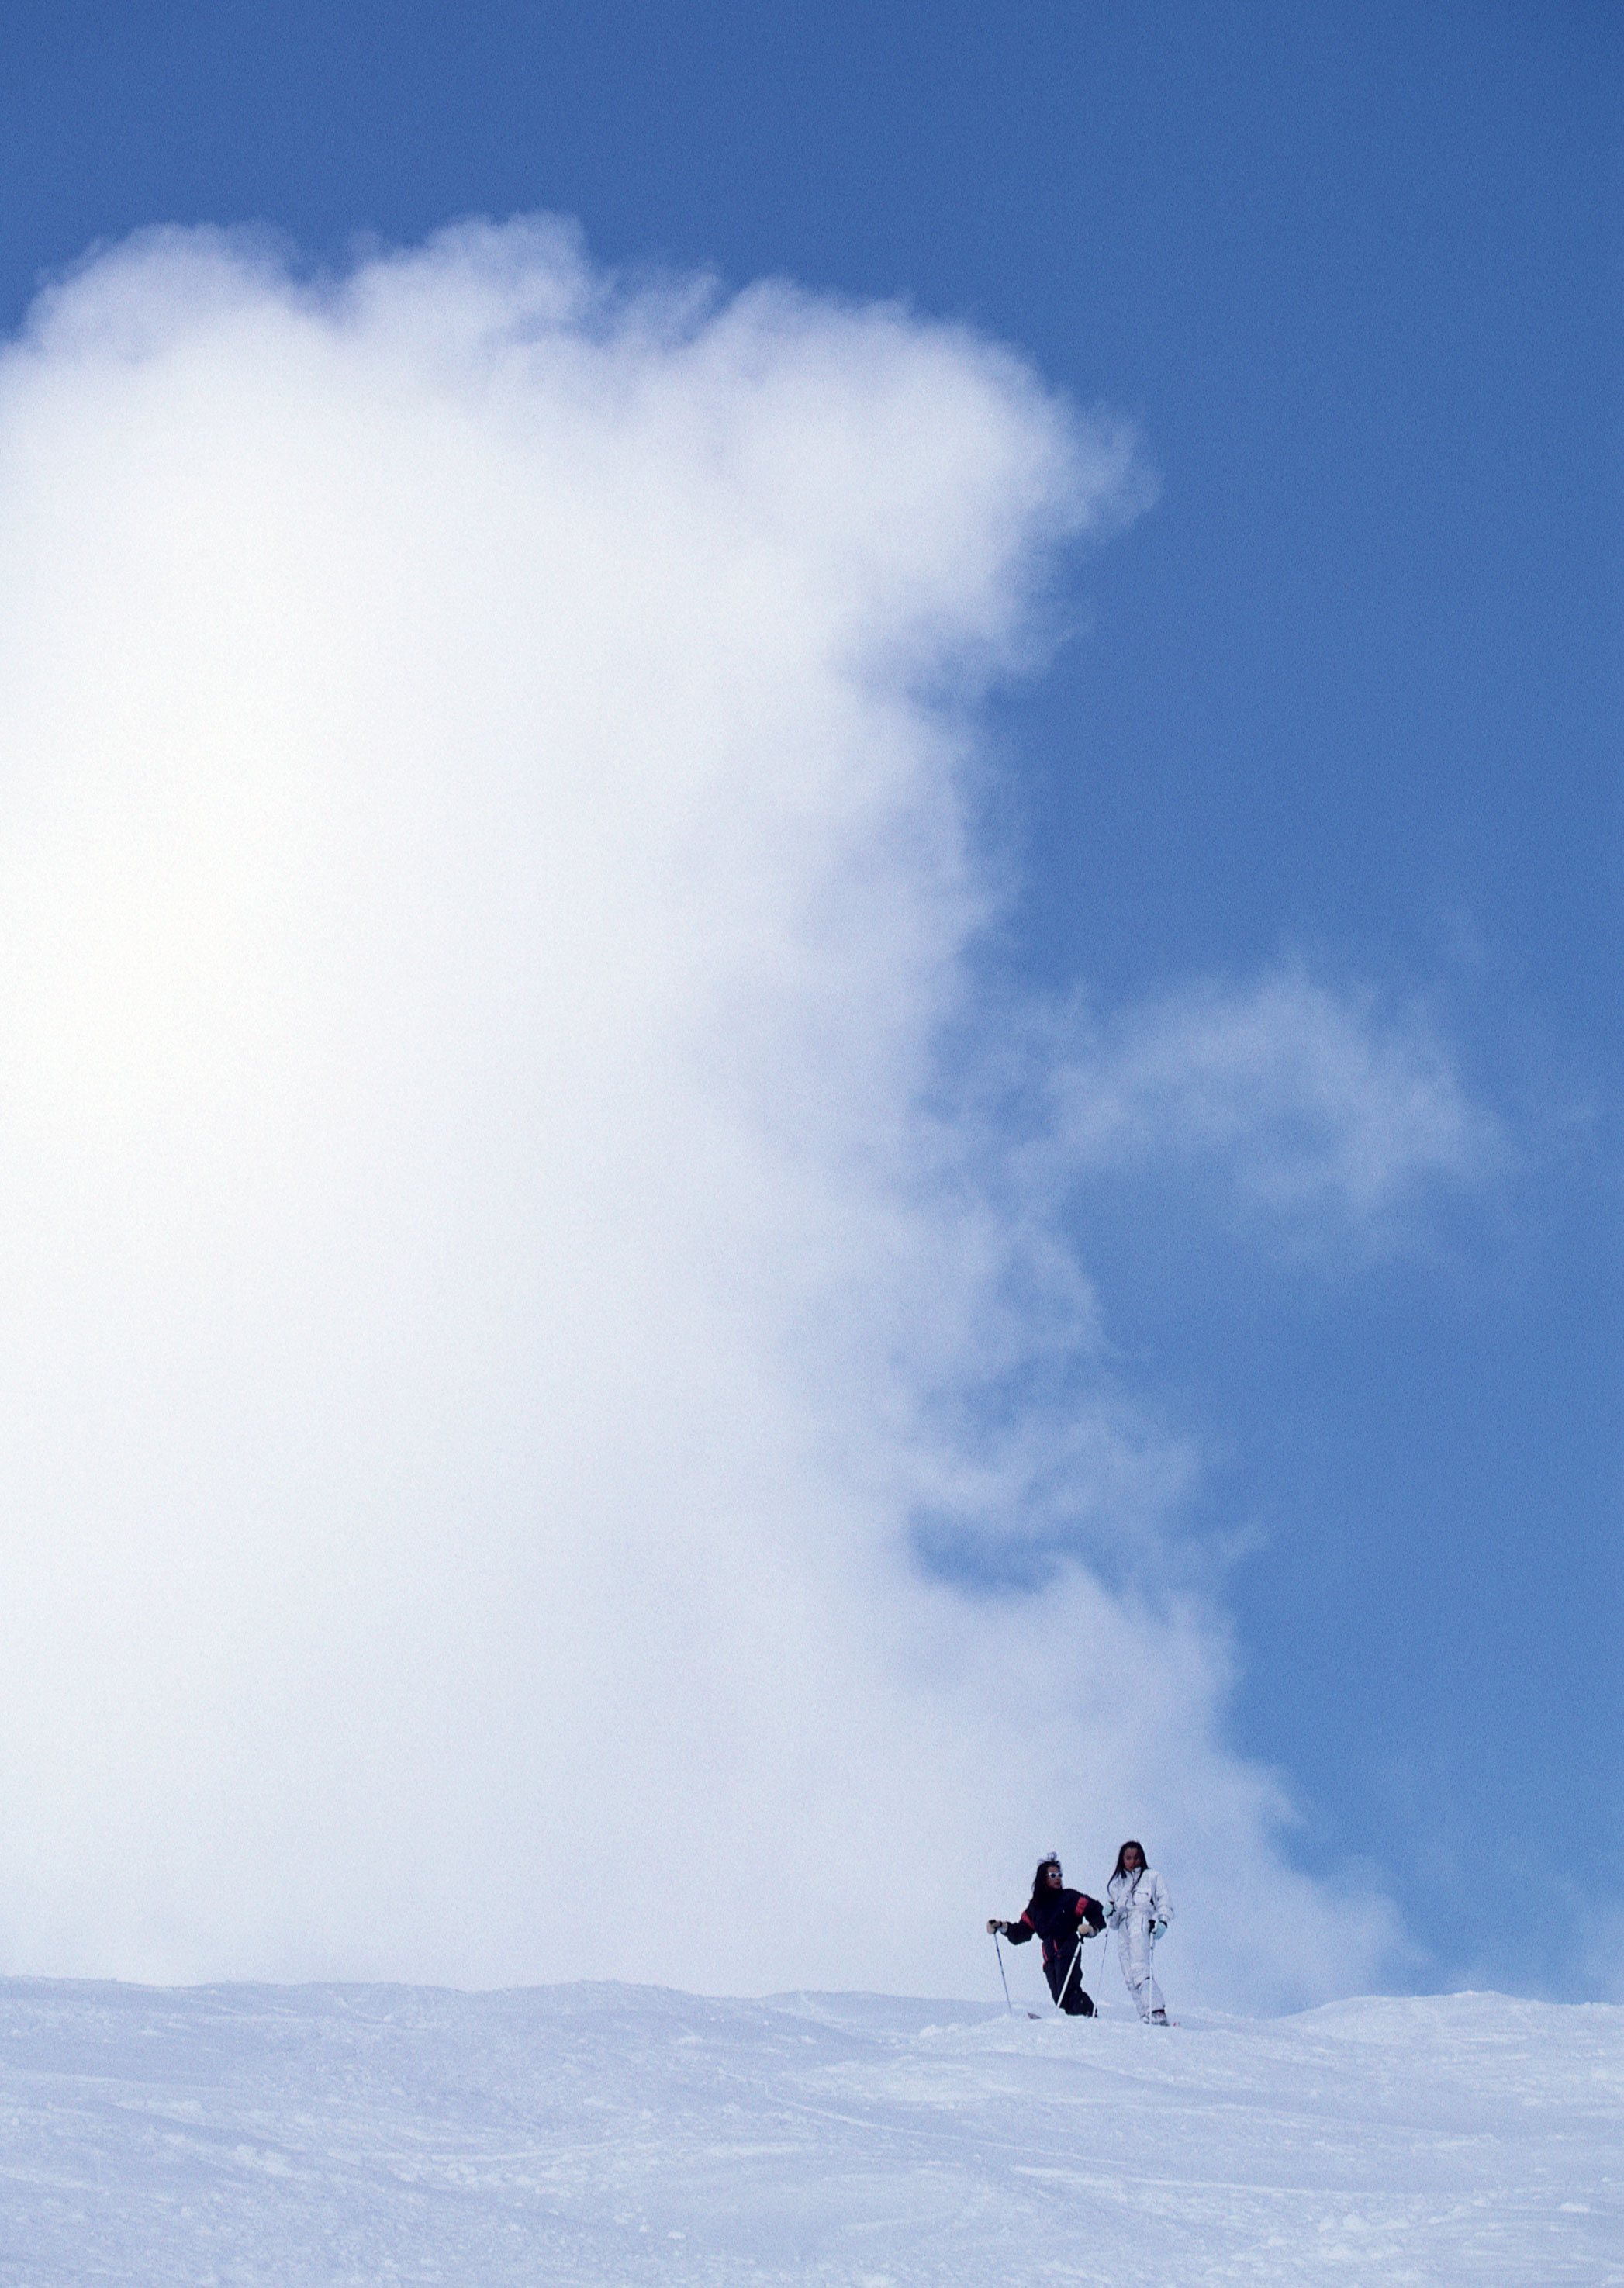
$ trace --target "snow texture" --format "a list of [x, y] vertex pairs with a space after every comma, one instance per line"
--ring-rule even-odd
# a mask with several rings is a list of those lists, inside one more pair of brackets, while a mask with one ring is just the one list
[[1624, 2008], [1511, 2002], [1494, 1995], [1351, 2001], [1267, 2022], [1188, 2012], [1174, 2031], [1141, 2029], [1117, 1992], [1098, 2022], [1011, 2018], [986, 2006], [819, 1994], [739, 2002], [597, 1983], [487, 1994], [384, 1986], [153, 1988], [34, 1980], [0, 1983], [0, 2281], [13, 2288], [72, 2282], [226, 2283], [835, 2283], [862, 2288], [1047, 2282], [1224, 2283], [1624, 2284]]

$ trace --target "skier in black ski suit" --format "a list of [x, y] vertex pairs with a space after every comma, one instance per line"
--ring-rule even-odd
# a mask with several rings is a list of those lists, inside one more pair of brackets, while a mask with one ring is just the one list
[[1105, 1928], [1105, 1915], [1098, 1901], [1063, 1885], [1061, 1863], [1057, 1855], [1050, 1855], [1040, 1862], [1034, 1874], [1032, 1899], [1018, 1922], [991, 1919], [987, 1929], [1005, 1935], [1012, 1945], [1025, 1943], [1035, 1936], [1041, 1939], [1043, 1970], [1052, 1996], [1066, 2014], [1094, 2015], [1094, 2003], [1081, 1987], [1080, 1966], [1074, 1966], [1083, 1940]]

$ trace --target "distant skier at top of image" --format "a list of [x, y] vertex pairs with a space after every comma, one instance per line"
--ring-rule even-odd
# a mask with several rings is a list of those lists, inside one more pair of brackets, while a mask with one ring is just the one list
[[1117, 1931], [1119, 1956], [1124, 1977], [1142, 2022], [1164, 2027], [1168, 2024], [1162, 1995], [1153, 1973], [1154, 1942], [1164, 1934], [1174, 1915], [1174, 1908], [1161, 1874], [1148, 1867], [1142, 1845], [1135, 1839], [1122, 1843], [1106, 1893], [1111, 1926]]
[[1084, 1939], [1105, 1927], [1105, 1915], [1098, 1901], [1064, 1885], [1059, 1855], [1050, 1852], [1041, 1860], [1034, 1873], [1032, 1897], [1018, 1921], [989, 1919], [988, 1931], [1007, 1936], [1011, 1944], [1023, 1944], [1035, 1936], [1041, 1939], [1043, 1971], [1055, 2002], [1066, 2014], [1093, 2016], [1094, 2003], [1081, 1983], [1081, 1951]]

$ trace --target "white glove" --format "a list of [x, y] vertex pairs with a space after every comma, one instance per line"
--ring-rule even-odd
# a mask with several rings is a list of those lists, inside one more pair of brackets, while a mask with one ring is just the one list
[[1150, 1928], [1150, 1935], [1153, 1941], [1158, 1941], [1162, 1937], [1168, 1927], [1166, 1920], [1159, 1919], [1152, 1922]]
[[1007, 1921], [993, 1919], [988, 1921], [987, 1927], [989, 1934], [1006, 1934], [1009, 1927]]

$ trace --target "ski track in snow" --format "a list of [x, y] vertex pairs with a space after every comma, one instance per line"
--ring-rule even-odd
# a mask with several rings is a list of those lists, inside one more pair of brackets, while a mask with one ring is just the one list
[[1074, 2282], [1183, 2288], [1210, 2283], [1624, 2284], [1624, 2008], [1521, 2003], [1491, 1996], [1351, 2002], [1270, 2022], [1185, 2011], [1175, 2031], [1142, 2030], [1121, 2001], [1101, 2021], [1016, 2020], [984, 2006], [816, 1994], [746, 2002], [598, 1984], [483, 1994], [384, 1986], [139, 1988], [102, 1982], [0, 1982], [0, 2280], [9, 2288], [119, 2281], [150, 2283], [756, 2284], [788, 2280], [871, 2288]]

